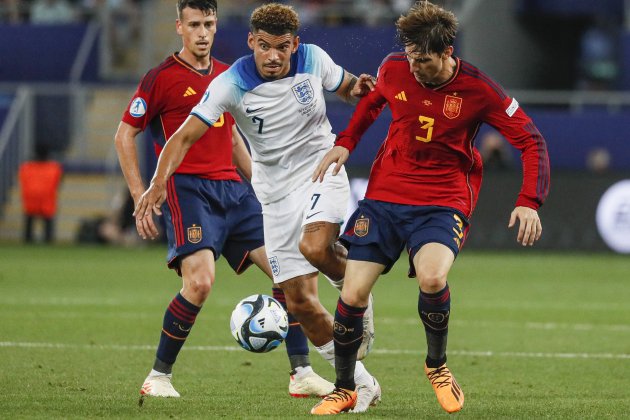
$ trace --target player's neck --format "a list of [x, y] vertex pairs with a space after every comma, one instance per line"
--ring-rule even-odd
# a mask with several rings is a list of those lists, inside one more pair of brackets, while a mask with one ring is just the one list
[[453, 76], [455, 72], [457, 64], [453, 57], [448, 57], [448, 58], [442, 71], [433, 81], [429, 83], [424, 83], [428, 87], [432, 87], [439, 86], [445, 83], [450, 80]]
[[212, 62], [210, 54], [206, 55], [208, 56], [200, 57], [196, 56], [186, 49], [182, 49], [178, 54], [178, 57], [192, 67], [197, 70], [207, 70], [210, 74], [212, 70]]

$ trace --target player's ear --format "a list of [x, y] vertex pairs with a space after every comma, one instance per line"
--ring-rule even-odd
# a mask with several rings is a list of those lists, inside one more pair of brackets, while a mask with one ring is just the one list
[[180, 19], [176, 19], [176, 31], [178, 35], [182, 36], [183, 34], [182, 27], [182, 23]]
[[292, 48], [292, 53], [294, 53], [296, 52], [299, 45], [300, 39], [298, 35], [297, 35], [295, 36], [294, 36]]
[[447, 58], [451, 57], [454, 51], [454, 50], [453, 46], [449, 46], [444, 50], [443, 55], [443, 57], [447, 59]]
[[251, 32], [248, 33], [248, 38], [247, 42], [250, 49], [253, 50], [254, 50], [255, 42], [254, 36]]

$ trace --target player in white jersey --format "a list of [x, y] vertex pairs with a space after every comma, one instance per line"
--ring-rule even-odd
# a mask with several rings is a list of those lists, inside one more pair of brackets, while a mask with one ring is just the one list
[[[135, 213], [139, 230], [150, 232], [153, 227], [152, 212], [160, 213], [159, 209], [166, 196], [166, 182], [193, 143], [226, 111], [231, 114], [251, 146], [253, 163], [252, 185], [263, 207], [265, 245], [276, 283], [280, 284], [285, 293], [288, 309], [300, 322], [307, 336], [326, 360], [334, 365], [333, 318], [319, 301], [317, 290], [318, 270], [339, 283], [344, 276], [346, 249], [335, 242], [347, 208], [349, 193], [347, 175], [328, 176], [323, 183], [312, 183], [310, 178], [321, 157], [332, 148], [335, 138], [326, 115], [324, 90], [332, 91], [349, 103], [354, 103], [373, 88], [373, 78], [368, 75], [354, 76], [339, 66], [320, 48], [314, 45], [301, 45], [296, 34], [299, 25], [298, 16], [290, 6], [271, 3], [256, 8], [251, 16], [248, 43], [254, 54], [242, 58], [210, 84], [200, 104], [195, 107], [186, 121], [168, 141], [161, 154], [150, 186], [138, 202]], [[358, 393], [355, 411], [363, 411], [380, 400], [380, 386], [359, 361], [354, 372]]]

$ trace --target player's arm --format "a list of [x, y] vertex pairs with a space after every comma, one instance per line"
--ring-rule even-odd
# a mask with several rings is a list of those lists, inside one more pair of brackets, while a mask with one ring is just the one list
[[115, 146], [121, 168], [130, 193], [135, 203], [136, 203], [144, 191], [145, 187], [140, 173], [136, 145], [136, 137], [142, 130], [122, 121], [119, 125], [114, 137]]
[[232, 155], [234, 164], [245, 178], [249, 181], [251, 181], [252, 173], [252, 166], [251, 157], [243, 139], [236, 127], [236, 125], [233, 125], [232, 130], [232, 139], [233, 151]]
[[336, 93], [341, 99], [348, 103], [355, 105], [358, 103], [359, 99], [363, 97], [375, 89], [376, 79], [372, 76], [368, 74], [362, 74], [358, 77], [349, 72], [345, 71], [343, 79]]
[[325, 174], [329, 167], [334, 163], [336, 164], [331, 175], [336, 175], [343, 165], [348, 159], [350, 154], [354, 149], [365, 132], [378, 117], [384, 108], [387, 99], [380, 93], [379, 89], [374, 89], [367, 94], [359, 103], [356, 108], [347, 127], [337, 137], [335, 145], [322, 159], [316, 168], [312, 175], [312, 182], [318, 181], [322, 182]]
[[544, 202], [549, 192], [550, 178], [549, 160], [545, 140], [532, 121], [519, 106], [515, 100], [507, 97], [494, 112], [490, 112], [486, 121], [492, 125], [516, 148], [521, 151], [521, 156], [523, 175], [523, 183], [509, 220], [508, 227], [512, 227], [519, 221], [517, 241], [524, 246], [532, 245], [542, 236], [542, 225], [537, 210]]
[[166, 199], [166, 184], [169, 178], [181, 163], [191, 146], [204, 134], [208, 127], [204, 122], [194, 115], [190, 115], [180, 127], [168, 140], [159, 157], [154, 175], [148, 188], [140, 198], [134, 212], [138, 231], [143, 238], [149, 237], [153, 239], [158, 233], [152, 221], [152, 213], [161, 215], [160, 207]]

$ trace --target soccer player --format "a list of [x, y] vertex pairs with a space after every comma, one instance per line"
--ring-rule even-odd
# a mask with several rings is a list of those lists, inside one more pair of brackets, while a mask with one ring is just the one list
[[349, 245], [345, 282], [336, 310], [334, 336], [336, 364], [336, 390], [311, 409], [312, 414], [335, 414], [352, 408], [356, 397], [353, 373], [362, 324], [361, 320], [372, 288], [380, 275], [389, 271], [405, 247], [409, 251], [410, 277], [415, 276], [419, 284], [418, 313], [425, 330], [427, 349], [424, 370], [443, 409], [450, 413], [461, 410], [464, 403], [464, 394], [446, 364], [446, 348], [451, 301], [447, 275], [465, 240], [481, 183], [482, 169], [480, 156], [473, 144], [480, 125], [485, 122], [496, 128], [515, 147], [520, 150], [523, 168], [523, 184], [507, 226], [512, 227], [519, 221], [517, 241], [524, 246], [531, 245], [541, 237], [542, 229], [537, 210], [545, 200], [549, 187], [549, 165], [545, 141], [531, 120], [513, 99], [494, 81], [474, 66], [453, 55], [453, 46], [457, 29], [457, 18], [450, 12], [423, 0], [415, 5], [395, 23], [404, 51], [387, 56], [379, 68], [376, 88], [359, 103], [347, 128], [339, 134], [335, 146], [322, 160], [313, 174], [313, 182], [325, 180], [330, 166], [335, 163], [332, 174], [336, 174], [367, 129], [387, 104], [393, 113], [390, 128], [373, 164], [366, 195], [351, 218], [342, 237]]
[[[141, 228], [151, 221], [152, 211], [159, 213], [159, 207], [166, 197], [169, 178], [191, 147], [200, 147], [197, 140], [228, 111], [233, 115], [239, 128], [250, 143], [253, 159], [252, 185], [262, 205], [266, 248], [275, 281], [284, 291], [289, 311], [298, 319], [307, 336], [326, 360], [334, 365], [334, 348], [332, 338], [332, 317], [319, 301], [317, 289], [318, 270], [335, 280], [342, 280], [345, 269], [345, 248], [335, 243], [346, 211], [349, 192], [348, 180], [344, 170], [320, 184], [311, 183], [310, 177], [318, 162], [333, 145], [334, 139], [326, 113], [324, 90], [334, 92], [344, 100], [353, 103], [373, 88], [371, 75], [362, 75], [358, 78], [337, 65], [321, 48], [311, 44], [301, 44], [297, 32], [300, 23], [297, 14], [290, 6], [271, 3], [256, 8], [251, 15], [248, 44], [254, 53], [238, 60], [210, 84], [201, 102], [167, 143], [161, 154], [150, 186], [138, 202], [135, 214]], [[359, 361], [355, 370], [359, 399], [355, 411], [363, 411], [380, 400], [380, 386]], [[214, 146], [209, 144], [202, 147], [212, 150]]]
[[[271, 269], [265, 253], [261, 208], [253, 193], [243, 184], [232, 163], [232, 158], [247, 178], [251, 178], [251, 159], [243, 141], [234, 126], [233, 118], [227, 113], [223, 113], [185, 157], [168, 184], [168, 198], [164, 210], [169, 247], [168, 266], [182, 276], [183, 287], [167, 308], [154, 366], [141, 389], [141, 395], [175, 397], [180, 395], [171, 385], [172, 366], [194, 323], [197, 315], [210, 292], [215, 276], [215, 261], [222, 253], [236, 273], [241, 273], [253, 262], [272, 279]], [[121, 166], [133, 199], [136, 203], [145, 189], [140, 174], [134, 140], [140, 132], [148, 127], [157, 155], [161, 152], [167, 138], [173, 134], [197, 103], [210, 82], [227, 69], [227, 65], [213, 58], [210, 54], [217, 25], [217, 0], [178, 0], [176, 30], [182, 39], [183, 48], [145, 75], [123, 117], [115, 137], [115, 142]], [[290, 327], [286, 342], [291, 368], [289, 392], [294, 398], [327, 394], [334, 386], [314, 372], [310, 365], [308, 344], [298, 322], [290, 315]], [[284, 305], [285, 297], [277, 284], [272, 295]], [[157, 231], [139, 230], [143, 238], [155, 237]]]

